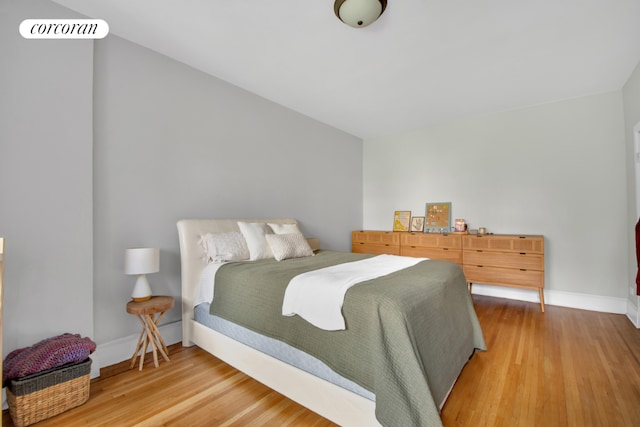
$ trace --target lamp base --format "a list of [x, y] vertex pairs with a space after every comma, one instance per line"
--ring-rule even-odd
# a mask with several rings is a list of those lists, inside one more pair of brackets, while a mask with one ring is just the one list
[[152, 294], [151, 288], [145, 275], [144, 274], [140, 274], [137, 279], [132, 294], [132, 300], [137, 302], [140, 301], [145, 301], [151, 298]]
[[141, 302], [146, 301], [150, 299], [151, 299], [151, 295], [144, 297], [132, 297], [132, 301], [137, 302]]

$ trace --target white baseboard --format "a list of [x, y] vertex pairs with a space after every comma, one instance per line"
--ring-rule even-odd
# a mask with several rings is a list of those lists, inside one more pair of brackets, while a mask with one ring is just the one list
[[[627, 309], [626, 314], [629, 319], [634, 325], [635, 327], [640, 329], [640, 311], [637, 304], [635, 306], [631, 300], [627, 300]], [[637, 297], [637, 299], [640, 306], [640, 297]]]
[[[627, 299], [569, 292], [553, 290], [544, 290], [545, 305], [553, 305], [595, 311], [622, 314], [627, 314]], [[539, 296], [537, 291], [516, 288], [512, 288], [490, 285], [473, 284], [472, 289], [473, 294], [526, 301], [539, 303]]]
[[[99, 376], [101, 368], [119, 363], [126, 360], [130, 360], [137, 344], [138, 340], [139, 334], [135, 334], [106, 343], [97, 345], [95, 351], [90, 356], [92, 360], [90, 378], [95, 378]], [[182, 321], [175, 322], [159, 326], [160, 333], [168, 346], [182, 341]], [[6, 398], [6, 389], [2, 388], [2, 409], [8, 409]]]
[[[607, 297], [551, 290], [545, 290], [545, 305], [554, 305], [595, 311], [625, 314], [636, 327], [640, 329], [640, 309], [629, 300], [622, 298]], [[130, 359], [137, 343], [138, 333], [109, 342], [97, 345], [96, 351], [92, 355], [91, 378], [98, 377], [101, 368], [113, 365]], [[537, 291], [488, 285], [474, 284], [472, 288], [473, 294], [526, 301], [539, 303]], [[166, 344], [171, 345], [182, 341], [182, 322], [178, 321], [169, 324], [161, 325], [159, 329]], [[5, 393], [5, 388], [2, 392], [2, 408], [7, 409]]]
[[[545, 304], [597, 311], [621, 314], [626, 314], [635, 326], [639, 327], [638, 321], [639, 311], [629, 300], [622, 298], [607, 297], [551, 290], [545, 290]], [[92, 365], [91, 378], [98, 377], [101, 368], [116, 364], [130, 359], [137, 343], [138, 333], [109, 342], [97, 345], [96, 351], [92, 355]], [[537, 291], [488, 285], [474, 284], [472, 289], [474, 294], [526, 301], [539, 303]], [[169, 324], [161, 325], [159, 329], [167, 345], [178, 343], [182, 341], [182, 322], [178, 321]]]
[[[96, 350], [92, 355], [91, 378], [99, 377], [100, 369], [109, 366], [131, 359], [134, 350], [138, 342], [139, 334], [134, 334], [109, 342], [97, 345]], [[171, 345], [182, 341], [182, 321], [177, 321], [159, 326], [160, 333], [166, 344]]]

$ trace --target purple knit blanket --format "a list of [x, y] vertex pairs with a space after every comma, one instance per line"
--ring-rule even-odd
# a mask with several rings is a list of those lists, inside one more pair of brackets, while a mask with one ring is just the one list
[[74, 334], [66, 333], [61, 335], [43, 340], [30, 347], [15, 350], [8, 354], [3, 363], [3, 387], [7, 381], [50, 369], [70, 363], [78, 363], [86, 360], [89, 356], [96, 348], [96, 344], [89, 338], [81, 338], [79, 334]]

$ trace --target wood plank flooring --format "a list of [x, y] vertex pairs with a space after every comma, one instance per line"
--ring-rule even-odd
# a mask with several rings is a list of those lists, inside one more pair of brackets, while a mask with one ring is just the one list
[[[465, 367], [442, 411], [444, 426], [640, 426], [640, 333], [625, 316], [549, 306], [541, 314], [538, 304], [473, 295], [474, 301], [489, 350], [476, 353]], [[91, 383], [91, 397], [86, 404], [38, 424], [40, 426], [334, 426], [330, 422], [262, 385], [196, 347], [186, 348], [177, 345], [170, 348], [171, 363], [161, 362], [158, 369], [148, 357], [143, 371], [129, 370], [126, 363], [102, 370], [102, 376]], [[2, 418], [4, 426], [14, 426], [6, 410]]]
[[593, 312], [547, 305], [543, 314], [537, 304], [478, 296], [473, 296], [489, 351], [476, 353], [464, 369], [442, 411], [444, 426], [640, 426], [640, 333], [624, 315]]

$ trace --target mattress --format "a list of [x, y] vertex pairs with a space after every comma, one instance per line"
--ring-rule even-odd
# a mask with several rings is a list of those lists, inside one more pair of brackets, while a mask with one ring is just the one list
[[350, 380], [341, 376], [328, 367], [325, 363], [314, 357], [279, 340], [265, 336], [222, 318], [210, 314], [210, 303], [201, 303], [194, 308], [194, 315], [195, 321], [203, 325], [273, 357], [357, 394], [375, 402], [375, 395], [361, 386]]

